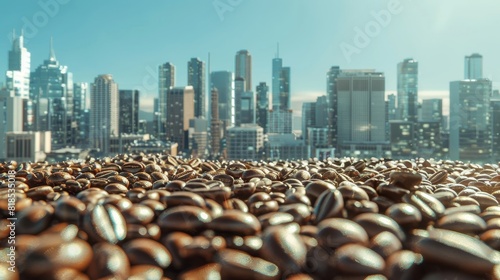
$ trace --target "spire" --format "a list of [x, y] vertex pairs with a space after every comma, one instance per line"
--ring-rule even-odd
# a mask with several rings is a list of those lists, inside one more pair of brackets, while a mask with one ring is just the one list
[[279, 58], [279, 41], [277, 44], [277, 49], [276, 58]]
[[56, 61], [55, 50], [54, 52], [53, 43], [53, 39], [51, 35], [50, 44], [50, 49], [49, 60], [52, 61]]

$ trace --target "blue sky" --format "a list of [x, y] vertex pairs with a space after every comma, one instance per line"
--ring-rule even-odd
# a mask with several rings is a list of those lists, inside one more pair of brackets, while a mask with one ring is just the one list
[[[471, 1], [439, 0], [320, 0], [310, 1], [288, 0], [154, 0], [148, 1], [98, 0], [7, 0], [0, 2], [0, 73], [5, 73], [12, 29], [26, 28], [27, 46], [32, 56], [32, 70], [48, 58], [50, 36], [53, 36], [57, 59], [74, 73], [74, 81], [91, 82], [98, 74], [111, 73], [121, 89], [140, 88], [145, 96], [156, 95], [156, 69], [159, 64], [169, 61], [177, 66], [176, 84], [180, 86], [187, 84], [187, 62], [192, 56], [207, 61], [207, 52], [211, 53], [212, 70], [234, 70], [234, 54], [241, 49], [249, 49], [253, 58], [253, 87], [261, 80], [271, 84], [271, 61], [276, 52], [276, 43], [280, 42], [280, 54], [286, 66], [291, 66], [292, 76], [291, 87], [295, 108], [300, 108], [300, 101], [314, 100], [315, 96], [325, 93], [325, 76], [329, 66], [338, 65], [342, 68], [367, 68], [385, 72], [387, 92], [393, 92], [396, 87], [396, 64], [406, 58], [411, 57], [419, 61], [419, 85], [422, 97], [445, 96], [451, 80], [461, 79], [463, 75], [463, 57], [476, 51], [484, 56], [484, 75], [494, 81], [500, 81], [499, 23], [500, 1], [494, 0]], [[357, 29], [371, 32], [368, 40], [356, 45]], [[358, 48], [351, 56], [343, 54], [342, 47], [347, 45]], [[390, 14], [383, 24], [377, 23], [375, 14]], [[150, 102], [144, 99], [141, 106], [150, 107]]]

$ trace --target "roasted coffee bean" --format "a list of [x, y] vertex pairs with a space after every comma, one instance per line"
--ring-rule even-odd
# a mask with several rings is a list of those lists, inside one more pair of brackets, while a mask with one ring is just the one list
[[153, 279], [163, 279], [163, 270], [161, 267], [153, 265], [135, 265], [130, 267], [130, 274], [127, 280], [134, 280]]
[[396, 252], [389, 257], [386, 262], [385, 272], [384, 274], [390, 279], [422, 279], [422, 268], [424, 259], [423, 259], [422, 255], [406, 250], [402, 250], [397, 252]]
[[258, 169], [246, 169], [248, 170], [243, 171], [241, 175], [241, 179], [246, 182], [250, 181], [253, 178], [264, 178], [265, 176], [264, 172]]
[[142, 205], [144, 205], [150, 208], [154, 212], [155, 216], [157, 216], [162, 213], [165, 209], [166, 208], [163, 203], [162, 203], [157, 200], [149, 199], [145, 199], [147, 200], [143, 200], [139, 203]]
[[178, 206], [194, 206], [198, 207], [203, 208], [205, 207], [205, 203], [203, 197], [197, 194], [191, 192], [180, 191], [176, 192], [175, 192], [168, 196], [161, 198], [161, 201], [167, 205], [167, 208], [172, 208]]
[[238, 278], [249, 279], [280, 279], [280, 270], [275, 264], [260, 258], [251, 256], [241, 251], [230, 249], [224, 249], [217, 253], [216, 260], [220, 266], [222, 279], [234, 279]]
[[348, 216], [353, 217], [359, 214], [366, 213], [378, 213], [379, 211], [378, 205], [372, 201], [364, 200], [359, 201], [355, 200], [348, 200], [345, 204], [345, 206], [344, 206], [348, 213]]
[[459, 270], [471, 273], [491, 273], [494, 267], [498, 262], [497, 258], [492, 258], [494, 255], [494, 250], [479, 240], [464, 234], [453, 231], [441, 229], [431, 229], [428, 237], [423, 237], [412, 245], [412, 249], [416, 252], [422, 254], [424, 260], [432, 261], [442, 265], [446, 265]]
[[255, 215], [255, 216], [259, 216], [267, 213], [274, 212], [278, 211], [279, 207], [278, 201], [270, 200], [268, 201], [261, 201], [253, 203], [249, 205], [249, 212]]
[[299, 224], [300, 225], [307, 223], [311, 220], [312, 213], [311, 211], [311, 207], [301, 203], [297, 203], [293, 204], [281, 205], [278, 210], [281, 212], [287, 213], [292, 215], [293, 217], [293, 221]]
[[314, 181], [306, 185], [305, 190], [306, 190], [306, 194], [309, 198], [312, 204], [314, 205], [319, 196], [325, 191], [328, 190], [334, 190], [335, 188], [336, 187], [332, 184], [325, 181]]
[[444, 216], [437, 221], [436, 227], [444, 229], [453, 230], [457, 232], [466, 233], [478, 233], [483, 231], [486, 229], [486, 225], [485, 221], [478, 216], [478, 215], [466, 212], [460, 212]]
[[105, 242], [101, 242], [93, 245], [93, 258], [89, 267], [88, 271], [88, 275], [93, 279], [97, 279], [106, 277], [111, 278], [125, 279], [129, 275], [130, 269], [130, 264], [126, 254], [121, 247], [111, 244]]
[[160, 243], [153, 240], [148, 239], [144, 238], [138, 238], [140, 239], [135, 239], [124, 244], [123, 248], [132, 266], [137, 265], [151, 265], [160, 267], [164, 269], [170, 266], [172, 259], [169, 251]]
[[39, 238], [37, 246], [28, 252], [27, 253], [24, 262], [30, 266], [22, 267], [21, 274], [31, 277], [42, 277], [51, 273], [58, 268], [71, 268], [80, 271], [84, 271], [89, 265], [92, 259], [93, 255], [92, 249], [88, 243], [79, 239], [75, 239], [70, 242], [65, 242], [56, 236], [51, 235], [45, 238]]
[[278, 266], [283, 275], [286, 276], [301, 272], [302, 267], [305, 265], [307, 250], [304, 243], [298, 234], [293, 234], [284, 227], [277, 226], [271, 228], [264, 233], [263, 238], [263, 246], [261, 250], [261, 255], [271, 262]]
[[385, 268], [385, 263], [381, 256], [372, 250], [361, 245], [357, 244], [347, 244], [337, 249], [333, 257], [334, 267], [340, 272], [352, 275], [357, 275], [362, 276], [382, 273]]
[[123, 171], [132, 173], [136, 173], [144, 171], [145, 167], [144, 164], [139, 162], [134, 161], [132, 162], [128, 162], [123, 165], [122, 168]]
[[97, 242], [104, 241], [115, 244], [125, 239], [127, 232], [127, 227], [125, 219], [118, 209], [112, 205], [96, 205], [93, 209], [85, 214], [83, 221], [83, 228], [90, 237]]
[[345, 181], [341, 183], [340, 183], [337, 189], [337, 190], [341, 192], [342, 196], [344, 198], [344, 202], [350, 199], [357, 200], [369, 200], [369, 198], [365, 191], [359, 187], [355, 184], [350, 182]]
[[47, 177], [46, 181], [47, 185], [52, 186], [60, 185], [65, 183], [67, 180], [71, 180], [74, 179], [69, 173], [65, 172], [54, 172]]
[[[182, 280], [190, 280], [194, 279], [201, 280], [218, 280], [223, 279], [221, 275], [221, 268], [219, 264], [215, 263], [211, 263], [198, 267], [194, 268], [184, 272], [180, 275], [179, 275], [177, 279]], [[237, 275], [240, 276], [242, 275]]]
[[256, 202], [262, 202], [269, 201], [271, 200], [271, 196], [267, 193], [263, 192], [258, 192], [256, 193], [255, 193], [248, 198], [247, 203], [248, 204], [250, 205]]
[[154, 213], [152, 209], [145, 205], [138, 204], [134, 204], [133, 206], [129, 208], [122, 212], [123, 216], [125, 219], [127, 223], [134, 224], [139, 224], [146, 225], [152, 222], [154, 218]]
[[19, 234], [37, 234], [48, 228], [53, 219], [54, 215], [54, 208], [49, 205], [38, 205], [34, 204], [30, 206], [17, 213], [17, 219], [16, 232]]
[[32, 188], [25, 192], [27, 197], [31, 198], [33, 200], [46, 200], [47, 195], [50, 193], [54, 192], [53, 188], [50, 186], [41, 186], [33, 188]]
[[294, 217], [290, 214], [286, 213], [275, 212], [273, 213], [269, 213], [259, 216], [258, 219], [261, 224], [262, 228], [265, 229], [270, 226], [280, 225], [285, 224], [291, 223], [294, 221]]
[[403, 201], [410, 204], [414, 205], [421, 213], [423, 218], [430, 221], [434, 221], [441, 217], [444, 213], [445, 209], [444, 205], [438, 200], [430, 195], [426, 193], [419, 191], [414, 192], [416, 193], [403, 196]]
[[157, 220], [158, 225], [162, 228], [162, 230], [171, 232], [174, 231], [181, 231], [189, 233], [196, 233], [204, 229], [212, 220], [211, 215], [205, 210], [199, 207], [188, 205], [184, 205], [168, 209], [159, 216]]
[[193, 242], [193, 237], [190, 235], [183, 232], [172, 232], [162, 239], [162, 243], [167, 249], [171, 253], [172, 261], [171, 266], [176, 269], [180, 269], [187, 265], [186, 260], [189, 256], [186, 247]]
[[411, 190], [413, 187], [419, 185], [422, 181], [422, 177], [420, 174], [411, 172], [392, 172], [390, 175], [391, 182], [395, 185], [402, 188], [409, 189]]
[[369, 248], [379, 254], [383, 259], [387, 259], [391, 255], [396, 252], [401, 250], [403, 246], [399, 239], [393, 234], [387, 231], [385, 231], [378, 234], [371, 239]]
[[104, 188], [104, 190], [110, 194], [126, 194], [128, 190], [126, 186], [120, 183], [109, 183], [111, 184], [107, 184]]
[[340, 247], [346, 244], [355, 243], [364, 245], [368, 245], [368, 236], [365, 230], [358, 224], [350, 220], [345, 219], [341, 218], [329, 218], [324, 220], [318, 224], [316, 237], [320, 246], [331, 249], [335, 249]]
[[422, 218], [420, 211], [414, 206], [410, 204], [406, 203], [398, 203], [400, 204], [395, 204], [389, 207], [385, 212], [388, 217], [390, 217], [400, 225], [404, 227], [413, 227], [417, 225], [417, 224], [421, 222]]
[[399, 225], [391, 218], [387, 216], [381, 214], [375, 213], [365, 213], [357, 216], [352, 220], [357, 223], [363, 227], [366, 231], [369, 237], [371, 238], [380, 233], [384, 231], [388, 231], [392, 233], [401, 241], [405, 241], [405, 235], [403, 231]]
[[344, 201], [341, 192], [335, 189], [325, 191], [320, 195], [316, 201], [314, 208], [315, 223], [318, 223], [325, 219], [329, 218], [338, 217], [342, 217], [342, 211], [344, 207]]
[[218, 217], [213, 219], [207, 226], [208, 228], [220, 233], [224, 234], [245, 236], [248, 235], [253, 235], [259, 233], [261, 230], [261, 225], [258, 219], [254, 215], [237, 210], [225, 210], [223, 214]]
[[56, 204], [55, 211], [55, 216], [61, 221], [67, 222], [75, 224], [78, 224], [80, 217], [86, 209], [86, 205], [75, 197], [64, 197], [66, 198], [59, 199]]
[[402, 188], [392, 184], [388, 184], [382, 183], [377, 188], [377, 193], [390, 199], [396, 201], [401, 201], [402, 197], [405, 195], [410, 193], [411, 192], [407, 189]]

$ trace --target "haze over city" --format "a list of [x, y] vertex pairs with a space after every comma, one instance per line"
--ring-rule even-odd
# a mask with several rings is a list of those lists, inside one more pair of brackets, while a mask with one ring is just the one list
[[[386, 75], [386, 94], [396, 93], [396, 64], [409, 56], [419, 62], [419, 98], [433, 97], [448, 98], [449, 82], [463, 78], [463, 56], [476, 52], [484, 56], [484, 77], [492, 79], [494, 88], [500, 77], [500, 68], [494, 67], [500, 60], [500, 54], [495, 43], [496, 26], [492, 24], [500, 8], [499, 1], [482, 1], [481, 5], [473, 6], [464, 1], [332, 1], [324, 0], [309, 2], [284, 0], [270, 1], [225, 1], [154, 1], [146, 5], [140, 2], [48, 0], [34, 1], [23, 0], [19, 1], [1, 1], [0, 8], [3, 12], [0, 28], [0, 53], [6, 54], [11, 47], [11, 34], [15, 28], [18, 34], [24, 28], [26, 47], [30, 50], [32, 67], [39, 65], [48, 57], [50, 36], [54, 37], [54, 47], [58, 60], [74, 74], [74, 81], [91, 82], [98, 74], [111, 73], [120, 88], [135, 88], [141, 90], [141, 109], [152, 112], [152, 98], [157, 96], [157, 69], [159, 64], [169, 61], [177, 66], [176, 85], [187, 84], [187, 61], [194, 56], [206, 61], [211, 52], [211, 70], [234, 70], [234, 53], [243, 48], [252, 53], [254, 86], [260, 81], [271, 82], [271, 60], [276, 54], [278, 41], [280, 45], [279, 54], [285, 65], [291, 67], [291, 90], [292, 106], [296, 114], [301, 111], [301, 102], [314, 100], [317, 96], [326, 94], [326, 71], [333, 65], [338, 65], [344, 69], [376, 69]], [[7, 66], [6, 55], [0, 60], [0, 73], [4, 73]], [[360, 31], [369, 35], [362, 45], [356, 38]], [[446, 115], [449, 107], [445, 99], [443, 108]], [[353, 47], [355, 52], [346, 52], [346, 46]]]

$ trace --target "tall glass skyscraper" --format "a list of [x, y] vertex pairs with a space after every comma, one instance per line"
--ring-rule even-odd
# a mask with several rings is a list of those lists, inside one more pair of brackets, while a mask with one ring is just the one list
[[219, 113], [219, 118], [223, 123], [224, 128], [235, 125], [235, 93], [234, 74], [229, 71], [216, 71], [211, 73], [211, 88], [216, 88], [218, 93]]
[[[72, 134], [77, 132], [72, 130], [73, 122], [73, 112], [74, 102], [72, 73], [68, 72], [67, 66], [60, 65], [56, 58], [51, 38], [49, 57], [35, 71], [31, 73], [30, 90], [30, 95], [35, 104], [35, 112], [36, 130], [41, 131], [51, 131], [52, 143], [52, 148], [60, 148], [75, 144], [75, 140]], [[74, 123], [75, 127], [78, 124]]]
[[338, 110], [337, 106], [338, 102], [337, 97], [337, 78], [341, 71], [339, 66], [332, 66], [327, 73], [327, 91], [328, 113], [328, 122], [329, 146], [333, 147], [337, 147], [337, 124]]
[[402, 62], [398, 63], [397, 70], [397, 92], [398, 110], [399, 114], [398, 119], [406, 121], [415, 122], [418, 120], [418, 62], [409, 57]]
[[188, 63], [188, 85], [193, 87], [194, 91], [195, 113], [195, 117], [199, 118], [206, 116], [205, 102], [206, 102], [205, 77], [205, 63], [197, 58], [192, 58]]
[[236, 53], [235, 60], [235, 78], [243, 78], [245, 81], [245, 86], [244, 91], [252, 91], [252, 58], [250, 52], [247, 50], [241, 50]]
[[6, 85], [8, 90], [13, 90], [16, 97], [20, 97], [24, 99], [29, 98], [30, 86], [30, 68], [31, 56], [30, 54], [24, 45], [24, 37], [22, 33], [17, 39], [15, 36], [15, 31], [12, 40], [12, 48], [9, 52], [8, 57], [8, 69], [6, 73]]
[[97, 76], [91, 87], [91, 105], [90, 128], [90, 137], [93, 147], [105, 154], [110, 154], [110, 135], [118, 136], [119, 130], [119, 107], [115, 105], [119, 104], [118, 86], [114, 81], [112, 75], [107, 74]]
[[159, 108], [160, 118], [159, 116], [160, 121], [159, 134], [161, 140], [166, 140], [167, 120], [167, 99], [168, 91], [171, 87], [175, 87], [175, 67], [172, 63], [168, 62], [159, 66], [159, 83], [158, 88]]
[[483, 78], [482, 67], [482, 59], [483, 59], [481, 55], [477, 53], [475, 53], [469, 56], [465, 56], [464, 63], [464, 79], [475, 79], [473, 80], [481, 79]]
[[139, 127], [139, 106], [140, 92], [137, 90], [119, 90], [120, 119], [120, 133], [130, 134], [134, 134], [138, 133]]
[[256, 114], [256, 123], [261, 127], [264, 129], [264, 134], [268, 133], [267, 132], [267, 129], [269, 109], [269, 93], [268, 95], [269, 88], [265, 82], [261, 82], [256, 88], [257, 99]]

